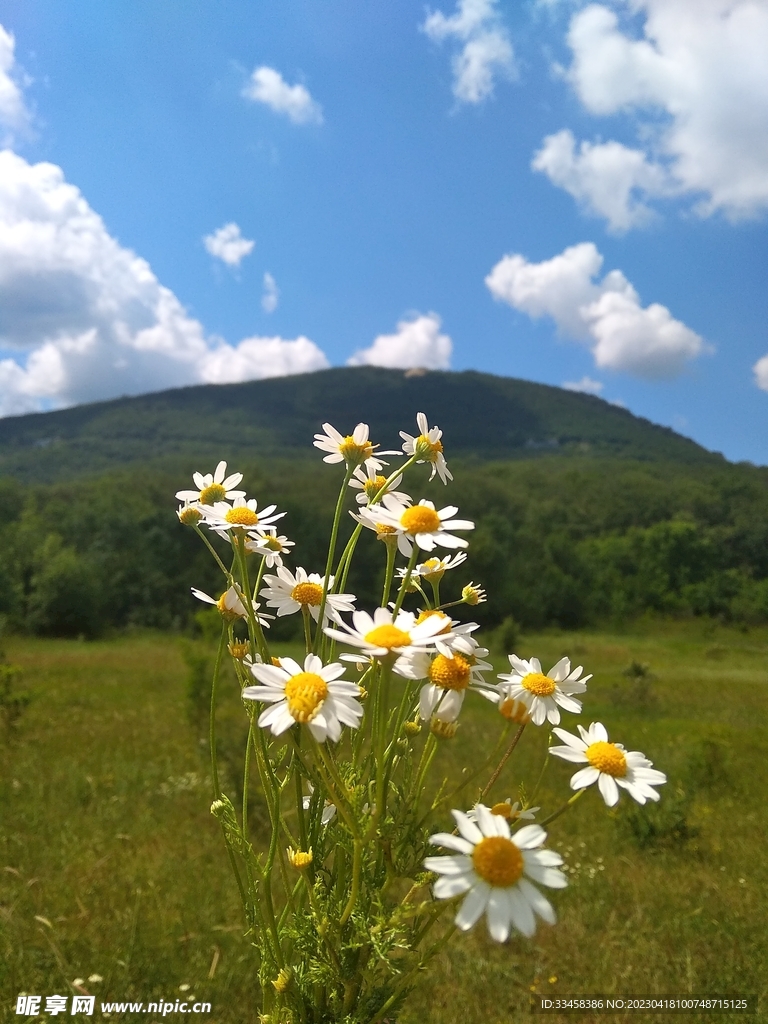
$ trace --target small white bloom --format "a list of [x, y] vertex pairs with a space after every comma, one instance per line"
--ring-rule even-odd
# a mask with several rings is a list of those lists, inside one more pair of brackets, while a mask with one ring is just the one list
[[261, 555], [265, 560], [266, 568], [272, 568], [283, 565], [282, 556], [289, 553], [295, 542], [290, 540], [285, 536], [278, 536], [276, 529], [272, 527], [266, 527], [263, 532], [259, 531], [249, 535], [245, 543], [246, 551]]
[[357, 685], [340, 679], [346, 669], [338, 662], [323, 667], [321, 659], [310, 653], [305, 659], [303, 668], [291, 658], [281, 658], [279, 666], [253, 664], [250, 671], [262, 685], [250, 686], [243, 689], [242, 698], [271, 704], [258, 718], [259, 727], [269, 728], [273, 735], [280, 735], [298, 722], [307, 725], [316, 740], [323, 743], [329, 737], [334, 743], [340, 739], [343, 724], [357, 729], [364, 711], [357, 699], [361, 691]]
[[625, 751], [623, 745], [609, 742], [606, 728], [600, 723], [592, 723], [588, 730], [578, 725], [581, 739], [560, 728], [552, 730], [566, 745], [550, 747], [550, 753], [569, 761], [577, 763], [587, 763], [587, 767], [576, 772], [569, 783], [574, 790], [582, 789], [596, 782], [606, 805], [612, 807], [619, 801], [619, 787], [625, 789], [638, 803], [643, 804], [648, 800], [658, 801], [661, 795], [652, 787], [667, 783], [666, 774], [652, 768], [652, 762], [639, 751]]
[[419, 713], [422, 720], [428, 721], [435, 717], [444, 722], [454, 722], [459, 716], [467, 691], [471, 688], [493, 702], [498, 701], [498, 692], [495, 686], [488, 684], [482, 676], [482, 672], [492, 670], [492, 665], [483, 659], [490, 651], [479, 646], [471, 636], [461, 635], [452, 637], [449, 650], [446, 654], [438, 653], [433, 657], [422, 651], [414, 651], [400, 658], [397, 671], [406, 678], [429, 680], [420, 692]]
[[519, 700], [528, 708], [533, 724], [540, 725], [546, 720], [556, 726], [560, 720], [559, 707], [574, 713], [581, 712], [581, 703], [570, 695], [585, 692], [587, 682], [592, 676], [580, 677], [583, 670], [580, 665], [572, 671], [568, 657], [563, 658], [544, 676], [538, 659], [532, 658], [528, 661], [519, 658], [515, 655], [509, 655], [509, 660], [514, 671], [509, 674], [499, 674], [498, 678], [502, 681], [499, 687], [503, 699]]
[[[239, 618], [247, 619], [248, 614], [240, 595], [234, 587], [230, 587], [216, 600], [196, 588], [191, 588], [192, 594], [200, 601], [217, 607], [223, 617], [232, 619]], [[258, 622], [265, 628], [269, 628], [269, 621], [273, 616], [255, 614]], [[254, 613], [260, 608], [259, 604], [254, 604]]]
[[[344, 436], [329, 423], [323, 423], [324, 434], [315, 434], [314, 446], [328, 453], [322, 460], [327, 463], [337, 463], [344, 462], [356, 467], [364, 464], [376, 473], [384, 464], [375, 454], [375, 450], [378, 446], [371, 443], [369, 439], [369, 425], [364, 423], [358, 423], [351, 435]], [[382, 452], [377, 454], [399, 454], [399, 452]]]
[[[299, 612], [303, 607], [307, 607], [314, 620], [318, 620], [324, 585], [325, 577], [315, 573], [308, 574], [302, 567], [297, 567], [295, 575], [283, 566], [278, 566], [276, 575], [264, 575], [264, 581], [267, 585], [259, 594], [265, 599], [268, 606], [276, 608], [278, 617]], [[338, 621], [339, 612], [349, 612], [354, 610], [355, 595], [329, 593], [335, 581], [332, 575], [329, 579], [324, 618]]]
[[203, 515], [206, 525], [222, 534], [233, 529], [243, 529], [247, 531], [267, 528], [287, 514], [285, 512], [275, 513], [276, 505], [271, 505], [257, 512], [258, 504], [255, 498], [247, 501], [243, 498], [236, 498], [232, 504], [225, 502], [218, 502], [213, 505], [199, 504], [198, 509]]
[[[380, 499], [379, 493], [386, 482], [387, 478], [377, 473], [375, 468], [367, 463], [365, 469], [361, 466], [356, 467], [352, 477], [349, 482], [349, 486], [359, 492], [356, 496], [356, 503], [363, 505], [369, 505], [376, 498]], [[408, 505], [412, 504], [412, 498], [406, 493], [392, 489], [399, 486], [403, 478], [401, 473], [393, 478], [389, 489], [385, 493], [391, 494], [404, 504]]]
[[[462, 564], [467, 558], [466, 552], [459, 551], [454, 554], [441, 558], [434, 556], [416, 565], [411, 574], [412, 577], [419, 577], [431, 582], [437, 583], [441, 580], [445, 572]], [[406, 576], [407, 568], [397, 568], [397, 575], [401, 580]]]
[[447, 548], [464, 548], [469, 545], [466, 540], [453, 536], [450, 530], [471, 530], [475, 528], [472, 521], [452, 519], [458, 510], [456, 506], [447, 506], [438, 512], [431, 501], [423, 499], [416, 506], [406, 506], [391, 495], [384, 495], [380, 506], [360, 508], [360, 518], [395, 529], [397, 535], [399, 552], [407, 557], [411, 555], [414, 541], [421, 550], [432, 551], [437, 544]]
[[401, 610], [395, 615], [389, 608], [377, 608], [372, 616], [362, 610], [353, 613], [353, 626], [341, 621], [341, 629], [325, 628], [325, 634], [345, 644], [361, 648], [362, 654], [370, 658], [380, 659], [398, 656], [394, 664], [394, 671], [400, 673], [400, 658], [415, 650], [434, 649], [450, 654], [446, 641], [453, 638], [450, 633], [441, 635], [446, 625], [440, 617], [432, 616], [418, 623], [413, 613]]
[[443, 454], [443, 446], [441, 440], [442, 432], [438, 427], [429, 428], [426, 414], [419, 412], [417, 418], [418, 436], [412, 436], [400, 430], [400, 436], [404, 439], [403, 450], [409, 456], [419, 454], [418, 462], [429, 462], [432, 466], [430, 481], [437, 473], [444, 484], [453, 479]]
[[[324, 826], [330, 823], [336, 814], [336, 805], [325, 799], [321, 817], [321, 824]], [[310, 782], [306, 785], [310, 794], [302, 797], [302, 804], [304, 811], [309, 810], [311, 804], [314, 788]]]
[[485, 912], [491, 937], [500, 943], [507, 940], [512, 926], [529, 938], [536, 930], [535, 914], [550, 924], [555, 924], [555, 910], [529, 879], [552, 888], [564, 888], [567, 884], [566, 876], [557, 868], [563, 863], [560, 855], [552, 851], [539, 849], [546, 839], [546, 833], [539, 825], [527, 825], [512, 833], [505, 817], [492, 813], [485, 805], [479, 804], [474, 808], [474, 821], [460, 811], [452, 811], [460, 835], [441, 833], [432, 836], [429, 842], [456, 852], [451, 856], [425, 858], [424, 867], [440, 875], [432, 890], [437, 899], [448, 899], [467, 893], [454, 921], [463, 932], [469, 930]]
[[[507, 821], [512, 822], [526, 820], [531, 821], [535, 819], [535, 814], [540, 810], [539, 806], [531, 807], [521, 810], [521, 805], [519, 801], [512, 803], [511, 798], [507, 798], [504, 802], [498, 803], [489, 808], [492, 813], [504, 817]], [[474, 809], [467, 812], [467, 817], [471, 820], [475, 820], [476, 816]]]
[[187, 502], [198, 502], [208, 505], [225, 500], [232, 500], [244, 497], [246, 492], [241, 490], [233, 490], [243, 478], [243, 473], [236, 473], [226, 476], [227, 463], [221, 460], [218, 464], [214, 473], [204, 475], [197, 472], [193, 473], [193, 480], [197, 490], [183, 490], [176, 493], [178, 499]]

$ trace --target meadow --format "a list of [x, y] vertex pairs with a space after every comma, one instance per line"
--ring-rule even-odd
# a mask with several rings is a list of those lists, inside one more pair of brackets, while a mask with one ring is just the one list
[[[212, 1002], [212, 1024], [239, 1024], [257, 1019], [258, 985], [219, 826], [209, 813], [211, 795], [204, 709], [208, 646], [174, 634], [137, 633], [96, 641], [10, 637], [4, 643], [7, 662], [21, 667], [15, 686], [32, 698], [13, 725], [5, 713], [0, 758], [0, 1010], [10, 1020], [17, 993], [72, 994], [75, 978], [100, 1001], [196, 998]], [[399, 1016], [400, 1024], [493, 1024], [529, 1020], [529, 994], [758, 994], [768, 1007], [765, 922], [768, 915], [765, 796], [768, 779], [768, 627], [737, 628], [702, 619], [677, 621], [648, 618], [614, 633], [592, 631], [524, 633], [516, 653], [540, 656], [545, 669], [565, 653], [593, 674], [579, 722], [604, 721], [612, 737], [646, 753], [669, 776], [658, 807], [639, 808], [624, 796], [616, 812], [608, 812], [594, 790], [549, 827], [550, 843], [565, 856], [571, 885], [553, 896], [560, 922], [499, 948], [486, 937], [484, 923], [453, 941]], [[444, 774], [452, 778], [484, 748], [497, 714], [492, 705], [468, 700], [456, 738], [442, 743], [437, 757]], [[219, 718], [226, 790], [236, 797], [245, 722], [233, 676], [226, 685]], [[520, 782], [531, 789], [541, 764], [547, 734], [530, 726], [491, 796], [516, 799]], [[569, 765], [558, 761], [547, 768], [536, 802], [550, 812], [568, 797]], [[267, 817], [257, 798], [252, 800], [252, 832], [267, 836]], [[667, 1020], [661, 1015], [594, 1017], [588, 1013], [554, 1020]], [[477, 792], [468, 790], [455, 806], [469, 806]], [[508, 667], [500, 649], [493, 654], [498, 671]]]

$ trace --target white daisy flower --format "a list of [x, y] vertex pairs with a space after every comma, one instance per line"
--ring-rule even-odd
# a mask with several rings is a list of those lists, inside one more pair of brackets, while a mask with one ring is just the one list
[[407, 678], [429, 680], [420, 691], [419, 713], [422, 720], [428, 721], [435, 717], [443, 722], [453, 722], [458, 718], [468, 689], [473, 689], [495, 703], [498, 699], [498, 692], [495, 686], [487, 684], [481, 672], [492, 670], [492, 665], [482, 659], [490, 653], [467, 634], [452, 637], [450, 648], [446, 654], [437, 653], [433, 658], [428, 652], [414, 651], [399, 658], [398, 673]]
[[485, 805], [479, 804], [474, 808], [474, 821], [460, 811], [452, 811], [460, 835], [438, 833], [430, 838], [431, 843], [456, 852], [451, 856], [426, 858], [423, 867], [440, 875], [433, 888], [434, 896], [439, 899], [448, 899], [467, 893], [454, 921], [463, 932], [469, 930], [485, 912], [491, 937], [500, 943], [507, 940], [512, 926], [527, 937], [532, 937], [536, 929], [535, 914], [551, 925], [556, 921], [554, 909], [529, 879], [551, 888], [567, 887], [566, 876], [556, 868], [563, 863], [560, 855], [552, 851], [539, 849], [546, 839], [546, 832], [538, 825], [527, 825], [512, 833], [505, 817], [492, 813]]
[[[445, 572], [462, 564], [467, 558], [466, 552], [459, 551], [455, 554], [440, 558], [434, 556], [421, 563], [417, 564], [413, 570], [411, 576], [418, 576], [434, 584], [441, 580]], [[407, 572], [407, 568], [399, 568], [396, 573], [399, 578], [403, 579]]]
[[[325, 800], [321, 816], [321, 824], [324, 826], [330, 823], [336, 814], [337, 810], [336, 806], [330, 800]], [[314, 792], [314, 788], [311, 783], [307, 783], [307, 788], [310, 793], [302, 798], [302, 804], [304, 811], [309, 810]]]
[[456, 506], [447, 506], [438, 512], [433, 502], [423, 498], [416, 506], [406, 506], [391, 495], [384, 495], [380, 506], [360, 508], [360, 518], [395, 528], [398, 540], [398, 548], [403, 556], [410, 557], [414, 541], [421, 550], [432, 551], [437, 544], [447, 548], [466, 548], [469, 542], [453, 535], [450, 530], [471, 530], [475, 528], [472, 521], [452, 519], [458, 510]]
[[[231, 587], [216, 600], [196, 588], [191, 588], [191, 592], [198, 600], [217, 607], [219, 611], [225, 618], [232, 619], [242, 618], [247, 619], [248, 615], [247, 611], [238, 592], [235, 587]], [[269, 628], [269, 620], [274, 617], [256, 614], [256, 618], [263, 627]], [[257, 612], [259, 605], [255, 603], [253, 612]]]
[[441, 441], [442, 431], [437, 427], [429, 428], [426, 414], [419, 412], [417, 416], [417, 426], [420, 432], [418, 436], [412, 436], [400, 430], [400, 435], [404, 442], [402, 447], [405, 454], [410, 455], [419, 454], [418, 462], [429, 462], [432, 466], [430, 481], [437, 473], [444, 484], [453, 479], [443, 454], [443, 446]]
[[240, 496], [231, 504], [227, 502], [218, 502], [213, 505], [200, 504], [198, 508], [203, 515], [207, 526], [221, 533], [237, 528], [252, 530], [258, 527], [262, 529], [271, 526], [285, 515], [285, 512], [275, 513], [276, 505], [271, 505], [257, 512], [258, 504], [256, 499], [246, 500]]
[[[401, 657], [416, 649], [438, 649], [446, 653], [451, 653], [445, 642], [451, 635], [437, 636], [444, 628], [444, 622], [438, 617], [432, 616], [418, 623], [413, 613], [401, 610], [395, 615], [389, 608], [377, 608], [372, 616], [363, 610], [354, 612], [352, 626], [340, 620], [341, 629], [325, 628], [325, 634], [347, 645], [361, 648], [362, 655], [372, 658], [382, 659], [397, 655]], [[399, 658], [394, 665], [394, 670], [399, 673]]]
[[580, 790], [596, 782], [607, 807], [613, 807], [619, 800], [619, 787], [627, 790], [638, 803], [643, 804], [648, 800], [658, 801], [661, 795], [652, 787], [667, 783], [666, 774], [652, 768], [652, 762], [639, 751], [626, 751], [622, 745], [610, 742], [605, 727], [600, 723], [592, 723], [588, 730], [579, 725], [580, 739], [564, 730], [557, 728], [552, 730], [566, 745], [550, 747], [550, 753], [569, 761], [577, 763], [587, 763], [588, 766], [576, 772], [570, 782], [571, 789]]
[[[327, 463], [336, 463], [345, 462], [356, 467], [364, 464], [376, 472], [385, 464], [375, 456], [375, 450], [378, 446], [371, 443], [369, 439], [369, 425], [364, 423], [358, 423], [351, 435], [344, 436], [329, 423], [323, 423], [324, 434], [314, 434], [314, 446], [329, 453], [322, 460]], [[399, 454], [399, 452], [382, 452], [377, 454]]]
[[263, 531], [250, 534], [245, 543], [245, 551], [261, 555], [265, 560], [266, 568], [272, 568], [283, 565], [282, 556], [289, 553], [290, 548], [294, 546], [295, 542], [290, 540], [285, 536], [278, 536], [276, 529], [268, 527]]
[[363, 709], [357, 699], [361, 690], [356, 684], [341, 680], [345, 667], [337, 662], [323, 667], [321, 659], [310, 653], [305, 659], [303, 668], [291, 658], [281, 658], [279, 666], [253, 664], [250, 671], [262, 685], [245, 687], [242, 694], [243, 698], [271, 704], [258, 718], [259, 727], [269, 728], [273, 735], [280, 735], [297, 723], [306, 724], [317, 741], [322, 743], [329, 737], [334, 743], [340, 739], [343, 724], [357, 729], [363, 716]]
[[[349, 486], [359, 492], [356, 496], [356, 503], [363, 505], [370, 504], [379, 493], [386, 482], [387, 478], [377, 473], [373, 466], [367, 464], [364, 470], [362, 466], [356, 467], [352, 478], [349, 482]], [[402, 481], [402, 473], [394, 477], [390, 486], [386, 493], [391, 494], [404, 504], [408, 505], [412, 504], [412, 498], [405, 492], [394, 490]]]
[[481, 603], [485, 603], [487, 599], [485, 588], [471, 582], [462, 589], [462, 601], [469, 606], [475, 606]]
[[182, 524], [188, 526], [196, 526], [202, 520], [203, 515], [195, 505], [192, 505], [187, 501], [177, 509], [177, 517]]
[[531, 658], [529, 662], [514, 655], [509, 655], [509, 660], [514, 671], [509, 674], [499, 674], [498, 678], [502, 681], [499, 688], [503, 698], [520, 701], [528, 707], [533, 724], [541, 725], [546, 719], [555, 726], [561, 721], [558, 706], [575, 714], [581, 712], [581, 703], [570, 695], [585, 692], [587, 682], [592, 676], [581, 677], [582, 666], [571, 671], [569, 658], [565, 657], [552, 667], [547, 675], [543, 675], [539, 659]]
[[[535, 819], [535, 814], [541, 809], [540, 806], [528, 807], [522, 811], [520, 801], [516, 801], [512, 804], [511, 798], [507, 798], [505, 801], [495, 804], [489, 808], [492, 814], [499, 815], [504, 818], [509, 822], [527, 820], [531, 821]], [[474, 821], [476, 818], [476, 811], [473, 809], [467, 812], [467, 817]]]
[[[306, 606], [314, 619], [318, 620], [324, 585], [325, 577], [315, 573], [308, 574], [302, 567], [297, 567], [295, 576], [284, 566], [278, 566], [276, 575], [264, 575], [264, 581], [267, 585], [258, 595], [264, 597], [268, 606], [276, 608], [278, 617], [296, 613]], [[339, 613], [353, 611], [356, 598], [354, 594], [333, 594], [329, 592], [326, 598], [324, 617], [338, 621]], [[333, 587], [334, 577], [330, 576], [328, 586], [329, 591]]]
[[178, 499], [187, 502], [199, 502], [205, 505], [210, 505], [225, 500], [232, 500], [244, 497], [246, 492], [232, 489], [242, 480], [243, 473], [236, 473], [226, 476], [227, 463], [221, 460], [218, 464], [214, 473], [204, 475], [197, 472], [193, 473], [193, 480], [197, 490], [185, 490], [175, 493]]

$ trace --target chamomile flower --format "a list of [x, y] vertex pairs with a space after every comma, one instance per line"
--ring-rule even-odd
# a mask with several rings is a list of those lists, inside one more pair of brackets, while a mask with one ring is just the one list
[[257, 722], [261, 728], [269, 728], [273, 735], [280, 735], [297, 723], [306, 724], [317, 742], [324, 742], [329, 737], [334, 743], [340, 739], [343, 724], [357, 729], [364, 711], [357, 699], [361, 690], [356, 684], [340, 679], [346, 669], [339, 662], [323, 666], [321, 659], [310, 653], [305, 659], [303, 667], [289, 658], [281, 658], [279, 666], [253, 664], [250, 670], [261, 685], [246, 687], [242, 693], [244, 699], [260, 701], [272, 705], [261, 713]]
[[431, 843], [455, 852], [452, 856], [429, 857], [424, 860], [425, 868], [441, 876], [432, 889], [437, 899], [449, 899], [467, 893], [454, 921], [462, 931], [468, 931], [485, 912], [490, 935], [495, 941], [506, 942], [513, 927], [529, 938], [536, 930], [535, 914], [551, 925], [555, 922], [555, 911], [531, 880], [551, 888], [565, 888], [568, 880], [558, 868], [562, 863], [560, 855], [552, 851], [540, 849], [546, 838], [546, 832], [538, 825], [527, 825], [512, 833], [505, 817], [479, 803], [474, 809], [474, 820], [460, 811], [452, 811], [460, 835], [438, 833], [430, 838]]
[[233, 490], [242, 479], [243, 473], [236, 473], [226, 476], [227, 463], [220, 460], [213, 474], [201, 474], [196, 471], [193, 475], [193, 480], [197, 490], [185, 490], [175, 493], [178, 499], [187, 502], [198, 502], [205, 505], [210, 505], [225, 500], [232, 500], [244, 497], [246, 492], [241, 490]]
[[414, 543], [422, 550], [431, 551], [438, 545], [448, 548], [464, 548], [468, 546], [467, 541], [452, 534], [449, 530], [473, 530], [475, 525], [472, 521], [452, 519], [458, 510], [456, 506], [447, 506], [438, 512], [431, 501], [423, 498], [418, 505], [406, 506], [391, 495], [384, 495], [380, 506], [360, 509], [360, 517], [396, 529], [399, 550], [406, 558], [411, 555]]
[[265, 564], [268, 569], [283, 565], [282, 556], [288, 553], [295, 543], [284, 536], [278, 536], [276, 529], [268, 527], [263, 532], [259, 531], [249, 535], [245, 543], [246, 551], [261, 555], [265, 560]]
[[191, 505], [188, 500], [177, 509], [177, 516], [180, 522], [186, 526], [197, 526], [204, 516], [195, 505]]
[[565, 657], [552, 667], [547, 675], [543, 674], [539, 660], [531, 657], [530, 662], [509, 654], [509, 660], [514, 671], [509, 674], [500, 674], [502, 699], [518, 700], [528, 707], [532, 723], [539, 726], [546, 720], [556, 726], [560, 721], [559, 707], [574, 713], [581, 712], [581, 703], [570, 695], [585, 692], [587, 682], [592, 676], [581, 677], [582, 666], [571, 671], [569, 658]]
[[[375, 471], [379, 471], [384, 464], [375, 455], [375, 450], [378, 446], [371, 443], [369, 439], [369, 425], [364, 423], [358, 423], [351, 435], [344, 436], [329, 423], [323, 423], [324, 434], [314, 434], [314, 446], [328, 453], [322, 461], [333, 464], [343, 462], [351, 466], [357, 467], [363, 464]], [[381, 454], [400, 454], [397, 452], [382, 452]]]
[[419, 455], [417, 462], [429, 462], [432, 466], [430, 481], [437, 473], [444, 484], [453, 479], [452, 475], [448, 469], [443, 452], [443, 446], [441, 440], [442, 432], [437, 426], [430, 429], [426, 415], [420, 412], [417, 417], [418, 436], [412, 436], [400, 430], [400, 435], [404, 442], [402, 448], [406, 455]]
[[[196, 588], [191, 588], [192, 594], [199, 600], [205, 603], [216, 606], [223, 617], [227, 619], [247, 618], [248, 614], [239, 594], [235, 587], [231, 587], [216, 600]], [[271, 616], [257, 615], [257, 619], [262, 626], [268, 628]], [[260, 606], [256, 604], [254, 609], [255, 613]]]
[[398, 672], [407, 678], [429, 680], [420, 691], [419, 713], [422, 720], [427, 721], [434, 717], [444, 722], [452, 722], [458, 718], [468, 689], [473, 689], [495, 703], [498, 699], [498, 692], [495, 686], [486, 682], [481, 673], [492, 669], [492, 665], [482, 659], [490, 653], [486, 648], [480, 647], [471, 636], [453, 636], [450, 649], [447, 654], [437, 653], [432, 657], [424, 651], [415, 651], [401, 657]]
[[[268, 606], [276, 608], [278, 617], [299, 612], [303, 607], [307, 607], [314, 620], [318, 621], [320, 607], [322, 600], [325, 578], [316, 573], [309, 574], [301, 567], [297, 567], [295, 574], [291, 573], [285, 566], [278, 566], [276, 575], [264, 575], [264, 581], [267, 585], [259, 594], [265, 599]], [[329, 592], [326, 598], [324, 617], [338, 621], [339, 613], [353, 611], [356, 598], [351, 594], [333, 594]], [[328, 584], [329, 591], [333, 587], [334, 577], [330, 576]]]
[[437, 648], [449, 652], [445, 644], [450, 635], [438, 638], [438, 634], [444, 629], [444, 623], [438, 618], [433, 616], [418, 623], [413, 613], [401, 610], [395, 615], [389, 608], [377, 608], [372, 616], [364, 611], [354, 611], [352, 626], [340, 620], [340, 629], [325, 627], [325, 634], [345, 644], [360, 648], [362, 655], [378, 660], [398, 656], [393, 668], [399, 674], [399, 658], [414, 651]]
[[[387, 478], [377, 473], [375, 468], [368, 463], [364, 470], [362, 466], [356, 467], [352, 477], [349, 482], [349, 486], [359, 492], [355, 497], [358, 504], [369, 505], [377, 496], [386, 482]], [[402, 481], [402, 474], [397, 474], [386, 493], [391, 494], [404, 504], [408, 505], [412, 504], [412, 498], [405, 492], [394, 490]]]
[[204, 517], [206, 525], [218, 532], [222, 533], [236, 529], [253, 530], [258, 527], [262, 529], [271, 526], [285, 515], [285, 512], [275, 513], [276, 505], [270, 505], [258, 512], [258, 503], [256, 499], [245, 500], [242, 496], [235, 499], [233, 503], [223, 502], [218, 502], [212, 505], [200, 504], [198, 507]]
[[601, 723], [592, 723], [588, 729], [578, 726], [581, 739], [559, 728], [552, 730], [566, 745], [550, 747], [550, 753], [569, 761], [588, 764], [573, 775], [569, 784], [573, 790], [580, 790], [596, 782], [606, 805], [611, 808], [619, 801], [619, 787], [625, 789], [638, 803], [643, 804], [648, 800], [659, 801], [660, 795], [653, 787], [666, 783], [666, 774], [652, 768], [652, 762], [639, 751], [626, 751], [623, 745], [609, 742], [607, 731]]
[[[446, 572], [462, 564], [467, 558], [466, 552], [459, 551], [455, 554], [440, 558], [434, 556], [416, 565], [410, 576], [416, 576], [422, 578], [431, 583], [438, 583]], [[404, 578], [407, 572], [407, 568], [398, 568], [397, 575], [400, 579]]]
[[[509, 822], [521, 821], [526, 820], [531, 821], [535, 819], [535, 814], [540, 810], [540, 806], [530, 807], [521, 810], [520, 800], [513, 804], [510, 797], [505, 800], [506, 801], [495, 804], [489, 808], [492, 814], [499, 815], [504, 818]], [[475, 809], [473, 809], [467, 812], [467, 817], [474, 821], [476, 817]]]
[[[330, 800], [325, 799], [321, 817], [321, 824], [324, 826], [330, 823], [336, 814], [337, 810], [336, 806]], [[314, 788], [310, 782], [306, 785], [310, 794], [302, 797], [302, 806], [305, 811], [309, 810], [312, 800], [312, 795], [314, 792]]]

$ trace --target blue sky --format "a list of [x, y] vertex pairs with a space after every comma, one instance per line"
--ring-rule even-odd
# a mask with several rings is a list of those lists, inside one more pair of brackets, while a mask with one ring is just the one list
[[768, 464], [768, 230], [768, 2], [764, 0], [550, 0], [375, 4], [336, 0], [288, 0], [265, 6], [242, 0], [117, 0], [63, 5], [52, 0], [0, 0], [0, 377], [0, 415], [15, 414], [193, 383], [241, 380], [353, 363], [481, 370], [589, 390], [739, 460]]

